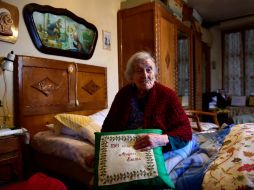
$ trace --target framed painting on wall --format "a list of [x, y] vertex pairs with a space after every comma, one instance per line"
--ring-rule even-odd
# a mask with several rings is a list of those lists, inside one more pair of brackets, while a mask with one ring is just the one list
[[46, 5], [40, 5], [32, 3], [25, 6], [23, 10], [23, 14], [24, 18], [28, 31], [35, 46], [38, 50], [44, 53], [64, 56], [82, 59], [90, 59], [93, 54], [96, 44], [98, 36], [98, 32], [96, 27], [92, 24], [74, 14], [66, 9], [56, 8]]
[[7, 42], [14, 43], [16, 42], [18, 35], [19, 14], [18, 8], [15, 6], [5, 2], [1, 1], [0, 2], [0, 40]]
[[102, 33], [103, 39], [102, 38], [103, 42], [103, 49], [105, 49], [110, 50], [111, 48], [111, 33], [107, 31], [104, 31], [103, 29]]
[[251, 96], [250, 94], [249, 99], [248, 105], [250, 106], [254, 106], [254, 96], [252, 94]]

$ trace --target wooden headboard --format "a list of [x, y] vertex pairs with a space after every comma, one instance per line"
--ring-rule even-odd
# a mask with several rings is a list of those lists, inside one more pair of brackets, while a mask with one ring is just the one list
[[14, 113], [15, 111], [14, 122], [15, 126], [27, 128], [31, 136], [32, 136], [39, 131], [47, 129], [44, 124], [54, 123], [54, 115], [58, 113], [64, 113], [68, 112], [87, 115], [103, 109], [107, 107], [107, 81], [106, 68], [97, 66], [81, 64], [63, 61], [41, 58], [17, 55], [14, 64]]

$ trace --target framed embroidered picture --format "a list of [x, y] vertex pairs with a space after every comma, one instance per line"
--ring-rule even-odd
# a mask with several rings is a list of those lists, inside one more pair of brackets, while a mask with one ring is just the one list
[[157, 147], [146, 151], [140, 151], [133, 148], [136, 140], [141, 135], [152, 133], [155, 134], [162, 134], [162, 131], [158, 129], [140, 129], [136, 130], [130, 130], [118, 132], [95, 132], [95, 160], [94, 183], [94, 189], [112, 190], [117, 189], [135, 189], [139, 188], [146, 189], [162, 189], [175, 188], [167, 173], [161, 147]]
[[56, 8], [46, 5], [40, 5], [33, 3], [24, 6], [23, 12], [24, 20], [31, 38], [36, 48], [40, 51], [44, 53], [50, 54], [70, 57], [82, 59], [89, 59], [92, 57], [96, 44], [98, 36], [98, 32], [96, 27], [92, 24], [74, 14], [66, 9]]
[[5, 2], [1, 1], [0, 2], [0, 40], [7, 42], [14, 43], [16, 42], [18, 35], [19, 14], [18, 8], [15, 6]]

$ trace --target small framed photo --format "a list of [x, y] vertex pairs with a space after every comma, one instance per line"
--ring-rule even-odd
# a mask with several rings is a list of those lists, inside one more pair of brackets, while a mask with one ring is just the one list
[[254, 106], [254, 96], [249, 96], [249, 100], [248, 105], [250, 106]]
[[103, 40], [102, 38], [103, 42], [103, 49], [105, 49], [110, 50], [111, 48], [111, 33], [107, 31], [104, 31], [103, 29], [102, 34]]

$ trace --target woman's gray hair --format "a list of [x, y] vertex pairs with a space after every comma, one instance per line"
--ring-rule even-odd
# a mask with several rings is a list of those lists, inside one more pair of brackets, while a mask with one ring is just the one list
[[136, 64], [140, 62], [141, 61], [150, 60], [154, 63], [155, 69], [155, 75], [157, 75], [157, 67], [155, 63], [155, 60], [151, 54], [145, 51], [139, 51], [141, 52], [137, 52], [130, 57], [127, 63], [125, 73], [124, 72], [125, 77], [128, 82], [131, 82], [133, 76], [135, 65]]

